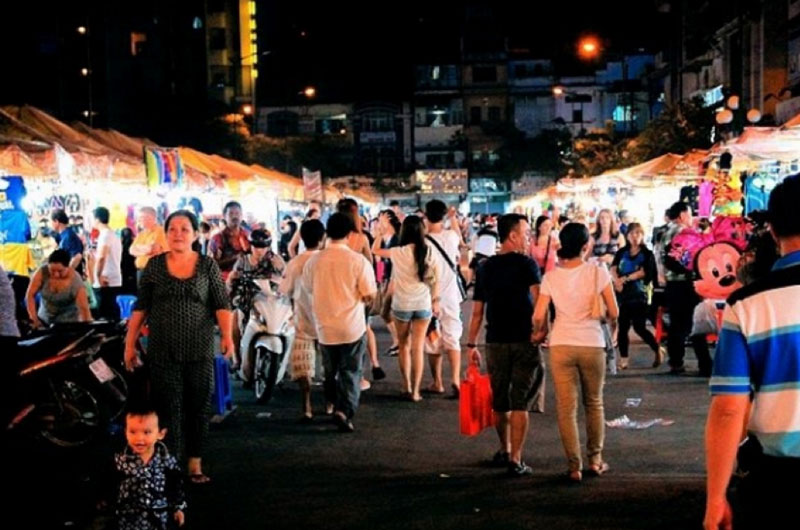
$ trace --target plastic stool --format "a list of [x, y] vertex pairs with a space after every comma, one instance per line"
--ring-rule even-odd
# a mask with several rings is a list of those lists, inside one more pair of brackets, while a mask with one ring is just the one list
[[224, 356], [220, 355], [216, 355], [214, 361], [214, 386], [212, 400], [213, 414], [221, 416], [225, 415], [227, 411], [232, 410], [233, 406], [228, 363]]
[[119, 295], [115, 298], [120, 311], [120, 319], [126, 320], [130, 318], [132, 314], [134, 305], [137, 301], [137, 297], [132, 295]]
[[662, 305], [657, 310], [656, 316], [655, 335], [656, 343], [661, 344], [662, 340], [667, 337], [667, 333], [664, 328], [664, 324], [663, 320], [665, 309]]

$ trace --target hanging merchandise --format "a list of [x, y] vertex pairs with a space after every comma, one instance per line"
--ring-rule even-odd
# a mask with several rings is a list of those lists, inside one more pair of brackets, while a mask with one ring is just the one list
[[0, 263], [7, 272], [11, 272], [26, 277], [35, 266], [33, 255], [27, 243], [31, 236], [31, 230], [26, 212], [22, 209], [22, 203], [27, 193], [21, 176], [0, 177]]
[[171, 187], [179, 186], [183, 184], [184, 169], [180, 157], [178, 149], [174, 148], [143, 147], [148, 187], [154, 189], [164, 185]]
[[745, 183], [745, 213], [748, 214], [753, 211], [758, 210], [766, 210], [770, 193], [778, 183], [778, 179], [768, 175], [758, 174], [747, 176]]

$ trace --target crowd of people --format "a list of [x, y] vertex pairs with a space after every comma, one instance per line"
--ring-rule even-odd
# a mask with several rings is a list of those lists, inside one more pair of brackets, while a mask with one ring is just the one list
[[[313, 419], [313, 380], [323, 379], [324, 409], [341, 432], [353, 432], [361, 393], [385, 377], [372, 324], [380, 316], [393, 339], [387, 355], [397, 356], [401, 380], [398, 397], [418, 404], [426, 391], [458, 398], [462, 371], [462, 307], [472, 287], [472, 307], [466, 342], [467, 362], [481, 364], [484, 355], [491, 383], [499, 448], [490, 461], [514, 477], [533, 473], [523, 459], [530, 412], [544, 412], [545, 348], [555, 393], [557, 422], [566, 458], [565, 479], [575, 482], [610, 471], [603, 456], [604, 430], [603, 386], [608, 373], [630, 368], [630, 327], [653, 352], [652, 368], [658, 368], [667, 356], [671, 374], [685, 374], [685, 344], [691, 334], [693, 311], [698, 299], [689, 276], [668, 266], [665, 249], [683, 228], [694, 225], [690, 206], [679, 201], [666, 212], [668, 223], [656, 230], [649, 249], [644, 227], [624, 214], [600, 209], [592, 226], [581, 218], [569, 220], [554, 208], [533, 219], [518, 213], [467, 217], [438, 199], [407, 215], [396, 203], [368, 220], [353, 199], [341, 199], [331, 213], [315, 202], [300, 222], [284, 218], [279, 241], [261, 224], [244, 222], [241, 204], [231, 200], [223, 209], [224, 225], [215, 230], [186, 210], [175, 211], [160, 225], [154, 208], [140, 208], [138, 234], [117, 234], [109, 228], [109, 210], [95, 208], [93, 235], [75, 228], [62, 210], [51, 217], [58, 243], [31, 279], [24, 302], [32, 327], [97, 318], [120, 319], [115, 297], [128, 291], [138, 297], [128, 324], [124, 361], [129, 371], [147, 365], [152, 405], [135, 406], [127, 417], [128, 453], [118, 461], [118, 471], [130, 471], [130, 455], [139, 455], [138, 465], [157, 458], [164, 473], [185, 461], [188, 480], [201, 485], [211, 480], [202, 469], [203, 444], [207, 436], [214, 353], [222, 351], [245, 386], [253, 383], [253, 367], [239, 349], [245, 310], [231, 306], [232, 285], [244, 274], [264, 277], [293, 302], [295, 331], [290, 373], [301, 389], [301, 420]], [[765, 501], [784, 464], [795, 467], [798, 460], [797, 398], [780, 385], [800, 385], [796, 298], [800, 228], [789, 209], [800, 197], [800, 180], [790, 177], [770, 198], [769, 220], [781, 257], [773, 270], [760, 264], [766, 253], [754, 254], [758, 267], [744, 262], [751, 283], [729, 300], [714, 363], [704, 337], [691, 336], [701, 376], [711, 377], [712, 401], [708, 427], [709, 477], [707, 529], [731, 515], [724, 496], [746, 417], [762, 448], [749, 498]], [[670, 321], [666, 353], [646, 325], [661, 290]], [[577, 421], [579, 392], [586, 413], [586, 466], [583, 460]], [[150, 328], [144, 359], [137, 347], [143, 326]], [[177, 521], [182, 522], [183, 495], [170, 501]], [[781, 361], [766, 355], [776, 348], [784, 350]], [[479, 339], [485, 322], [485, 350], [480, 354]], [[423, 386], [426, 358], [432, 383]], [[443, 374], [445, 356], [450, 364], [449, 382]], [[364, 376], [369, 359], [373, 381]]]

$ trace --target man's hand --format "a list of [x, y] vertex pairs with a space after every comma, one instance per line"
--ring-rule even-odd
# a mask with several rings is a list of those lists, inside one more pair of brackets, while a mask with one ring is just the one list
[[227, 360], [231, 359], [234, 353], [235, 348], [232, 336], [222, 336], [220, 342], [220, 347], [223, 355]]
[[434, 300], [432, 303], [432, 314], [438, 318], [441, 313], [440, 308], [440, 304], [439, 300]]
[[621, 279], [623, 278], [616, 277], [618, 278], [613, 278], [613, 282], [614, 288], [616, 292], [622, 292], [625, 282]]
[[102, 288], [103, 287], [108, 287], [110, 284], [109, 280], [107, 276], [101, 274], [99, 277], [99, 282]]
[[541, 344], [545, 340], [547, 333], [545, 330], [539, 330], [541, 331], [536, 331], [531, 334], [531, 343], [537, 345]]
[[716, 530], [720, 529], [727, 530], [732, 530], [732, 513], [731, 508], [727, 500], [723, 499], [719, 501], [708, 501], [707, 503], [705, 516], [703, 524], [705, 530]]
[[469, 348], [467, 352], [470, 360], [470, 362], [479, 366], [481, 363], [481, 355], [477, 347]]
[[183, 526], [185, 522], [185, 516], [183, 512], [184, 511], [177, 510], [174, 515], [174, 519], [179, 527]]

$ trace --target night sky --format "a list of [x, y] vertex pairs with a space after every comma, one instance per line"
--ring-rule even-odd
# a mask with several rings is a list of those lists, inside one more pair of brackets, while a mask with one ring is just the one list
[[269, 97], [284, 97], [303, 85], [312, 84], [319, 87], [319, 98], [324, 99], [326, 94], [350, 93], [357, 97], [404, 95], [413, 89], [413, 64], [420, 62], [441, 60], [457, 62], [466, 6], [492, 6], [495, 25], [483, 25], [469, 30], [471, 34], [499, 34], [509, 36], [510, 48], [530, 50], [532, 56], [557, 58], [562, 69], [581, 69], [575, 62], [575, 43], [581, 34], [592, 33], [599, 37], [609, 52], [657, 51], [663, 47], [666, 25], [652, 0], [575, 1], [515, 1], [471, 2], [407, 0], [393, 4], [386, 2], [372, 4], [372, 9], [346, 6], [370, 6], [359, 2], [263, 2], [259, 4], [262, 33], [262, 47], [274, 51], [262, 61], [262, 83], [271, 85], [263, 88]]

